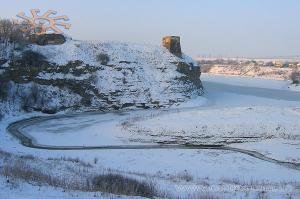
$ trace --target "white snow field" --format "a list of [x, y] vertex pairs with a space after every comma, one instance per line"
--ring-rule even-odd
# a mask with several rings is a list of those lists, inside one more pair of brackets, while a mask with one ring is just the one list
[[[68, 169], [53, 168], [48, 161], [57, 158], [76, 158], [85, 163], [91, 165], [89, 172], [113, 171], [139, 179], [151, 179], [159, 190], [169, 193], [168, 198], [196, 198], [200, 196], [209, 196], [213, 198], [299, 198], [300, 194], [300, 92], [290, 90], [286, 81], [207, 75], [203, 75], [202, 79], [206, 92], [204, 96], [192, 99], [184, 104], [167, 109], [155, 110], [142, 110], [126, 112], [119, 112], [104, 114], [88, 113], [73, 115], [65, 117], [52, 117], [41, 122], [35, 122], [29, 123], [20, 129], [25, 135], [32, 138], [35, 144], [51, 146], [137, 146], [157, 145], [165, 143], [188, 145], [209, 144], [219, 144], [257, 152], [275, 161], [269, 161], [236, 151], [212, 149], [101, 149], [87, 150], [52, 150], [28, 148], [22, 145], [5, 130], [8, 124], [13, 121], [35, 115], [27, 115], [11, 119], [7, 118], [1, 125], [0, 146], [2, 150], [19, 156], [24, 155], [33, 155], [35, 159], [25, 161], [32, 162], [38, 168], [48, 173], [70, 176]], [[45, 186], [40, 187], [17, 180], [13, 182], [18, 184], [18, 188], [11, 188], [12, 184], [1, 178], [0, 195], [9, 198], [28, 198], [42, 196], [46, 198], [86, 198], [94, 193], [66, 193], [59, 189], [55, 189]], [[58, 162], [59, 165], [65, 165], [72, 169], [76, 169], [76, 165]], [[291, 163], [291, 167], [275, 162], [277, 161]], [[0, 160], [5, 164], [5, 157]], [[28, 189], [34, 190], [29, 194]], [[104, 198], [109, 196], [100, 195]]]

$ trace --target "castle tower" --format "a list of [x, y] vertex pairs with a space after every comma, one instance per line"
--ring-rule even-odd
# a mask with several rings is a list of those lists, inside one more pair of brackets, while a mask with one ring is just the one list
[[183, 56], [182, 55], [180, 40], [180, 37], [178, 36], [165, 36], [162, 41], [162, 45], [166, 48], [173, 54], [179, 57]]

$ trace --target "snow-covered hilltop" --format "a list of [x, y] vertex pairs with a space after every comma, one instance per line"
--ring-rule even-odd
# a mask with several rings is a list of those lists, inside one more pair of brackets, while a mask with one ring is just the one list
[[2, 116], [23, 111], [39, 111], [53, 113], [64, 110], [109, 110], [127, 108], [146, 108], [167, 107], [173, 104], [182, 102], [194, 95], [198, 95], [202, 93], [201, 81], [197, 78], [192, 77], [187, 73], [180, 73], [177, 69], [182, 66], [191, 71], [194, 64], [193, 60], [184, 55], [182, 59], [175, 56], [163, 47], [113, 42], [97, 42], [79, 41], [68, 38], [63, 45], [49, 45], [41, 46], [33, 44], [27, 46], [21, 50], [15, 50], [9, 53], [2, 59], [0, 68], [1, 92], [0, 112]]

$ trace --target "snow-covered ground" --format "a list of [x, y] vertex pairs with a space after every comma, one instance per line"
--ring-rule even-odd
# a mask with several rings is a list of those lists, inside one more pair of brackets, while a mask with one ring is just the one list
[[[258, 152], [270, 158], [296, 164], [300, 164], [300, 127], [299, 123], [300, 111], [300, 93], [289, 90], [287, 82], [235, 77], [204, 75], [202, 77], [206, 91], [205, 95], [169, 109], [137, 111], [102, 114], [80, 114], [76, 116], [61, 118], [56, 118], [28, 126], [22, 129], [26, 133], [35, 139], [38, 144], [60, 146], [136, 145], [155, 144], [159, 142], [202, 144], [227, 144], [234, 147]], [[4, 131], [10, 121], [6, 120], [1, 125], [0, 143], [1, 149], [18, 155], [33, 155], [42, 160], [40, 164], [43, 169], [47, 168], [46, 159], [65, 157], [76, 158], [92, 165], [92, 170], [103, 169], [109, 169], [134, 176], [151, 178], [159, 188], [180, 196], [194, 195], [200, 192], [223, 198], [255, 198], [260, 197], [281, 198], [288, 197], [297, 198], [300, 194], [300, 173], [299, 169], [285, 167], [279, 164], [269, 162], [241, 153], [225, 150], [201, 149], [175, 149], [77, 150], [68, 151], [33, 149], [22, 146], [9, 134]], [[21, 193], [28, 194], [24, 189], [14, 189], [10, 190], [2, 179], [0, 195], [17, 191]]]
[[67, 191], [59, 188], [55, 188], [47, 186], [37, 186], [24, 182], [18, 180], [11, 182], [7, 182], [7, 179], [0, 177], [0, 195], [2, 199], [32, 199], [36, 198], [59, 199], [82, 199], [99, 198], [122, 199], [130, 199], [134, 198], [138, 199], [142, 199], [142, 197], [129, 197], [110, 194], [98, 192], [91, 192], [71, 191]]

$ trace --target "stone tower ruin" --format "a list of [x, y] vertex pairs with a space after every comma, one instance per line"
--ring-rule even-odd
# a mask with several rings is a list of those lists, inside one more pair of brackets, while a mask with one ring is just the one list
[[163, 36], [162, 45], [166, 48], [170, 51], [170, 52], [178, 57], [181, 57], [182, 55], [180, 40], [180, 37], [178, 36], [165, 36], [164, 38]]

